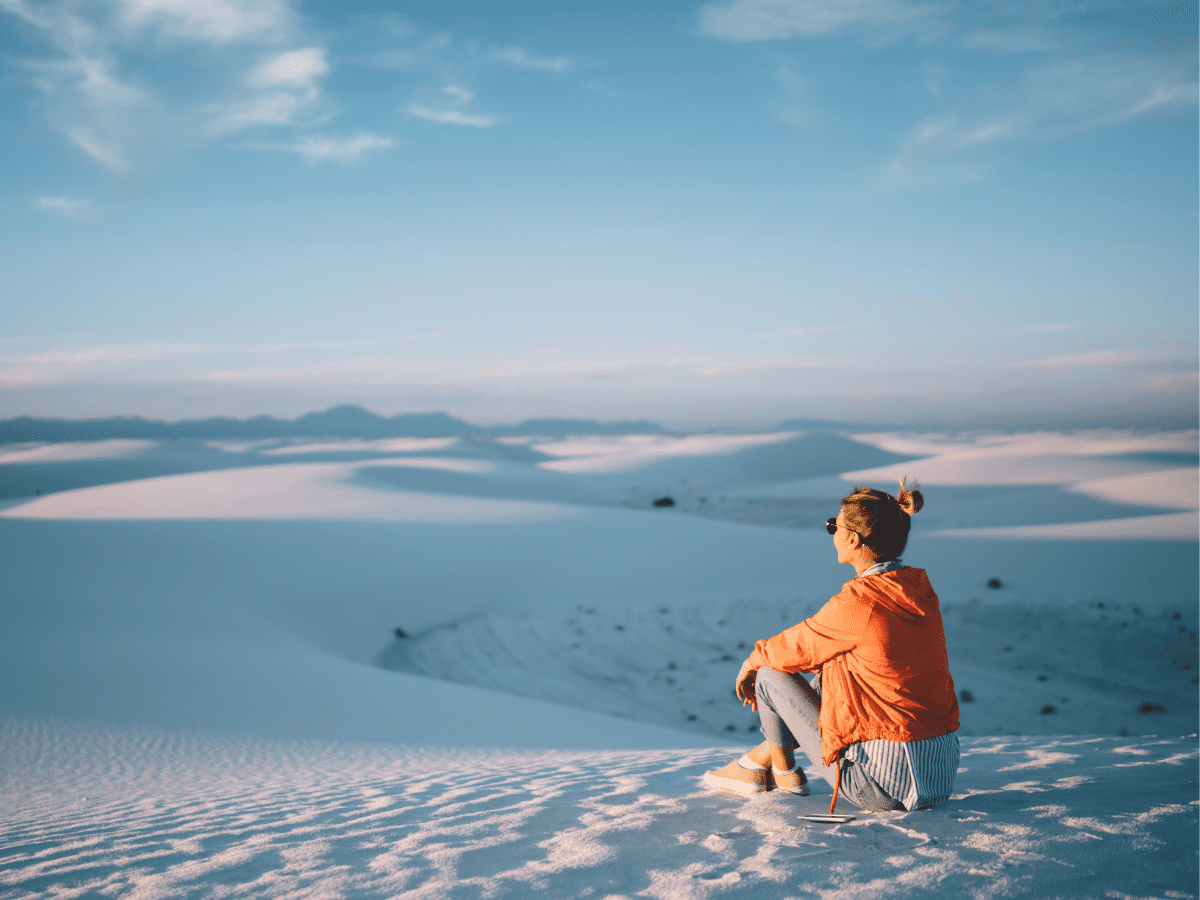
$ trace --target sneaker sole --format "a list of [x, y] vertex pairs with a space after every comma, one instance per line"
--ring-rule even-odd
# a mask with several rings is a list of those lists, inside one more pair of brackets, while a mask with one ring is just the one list
[[796, 789], [781, 787], [777, 785], [771, 787], [769, 790], [789, 793], [800, 796], [809, 796], [809, 787], [807, 783]]
[[764, 792], [764, 786], [745, 782], [735, 779], [721, 777], [708, 771], [702, 778], [704, 784], [714, 788], [731, 791], [745, 795], [749, 795]]

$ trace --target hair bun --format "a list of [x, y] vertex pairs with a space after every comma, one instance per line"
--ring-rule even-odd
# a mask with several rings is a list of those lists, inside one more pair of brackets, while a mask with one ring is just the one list
[[923, 508], [924, 502], [919, 483], [914, 481], [910, 489], [905, 483], [905, 478], [901, 477], [899, 487], [897, 502], [901, 510], [910, 515], [917, 513]]

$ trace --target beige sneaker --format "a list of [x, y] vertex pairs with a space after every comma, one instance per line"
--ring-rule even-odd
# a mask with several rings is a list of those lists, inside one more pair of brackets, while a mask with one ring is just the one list
[[768, 769], [747, 769], [740, 766], [736, 758], [722, 769], [706, 772], [702, 779], [704, 784], [713, 788], [733, 791], [747, 795], [762, 792], [767, 789], [766, 782]]
[[767, 768], [766, 773], [766, 790], [780, 790], [806, 797], [809, 793], [809, 787], [807, 779], [802, 769], [798, 767], [794, 772], [781, 774], [775, 772], [773, 768]]

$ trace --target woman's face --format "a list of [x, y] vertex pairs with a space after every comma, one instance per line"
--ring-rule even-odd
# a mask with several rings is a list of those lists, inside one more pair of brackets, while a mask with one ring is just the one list
[[839, 564], [847, 564], [851, 562], [850, 556], [853, 550], [850, 545], [851, 537], [855, 534], [845, 526], [844, 510], [840, 510], [835, 522], [838, 527], [832, 538], [836, 550]]

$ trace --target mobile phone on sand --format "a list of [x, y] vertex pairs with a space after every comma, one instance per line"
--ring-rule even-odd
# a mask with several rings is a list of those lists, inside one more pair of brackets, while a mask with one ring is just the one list
[[812, 815], [802, 815], [797, 818], [802, 820], [819, 823], [844, 823], [852, 821], [856, 818], [854, 815], [825, 815], [816, 814]]

